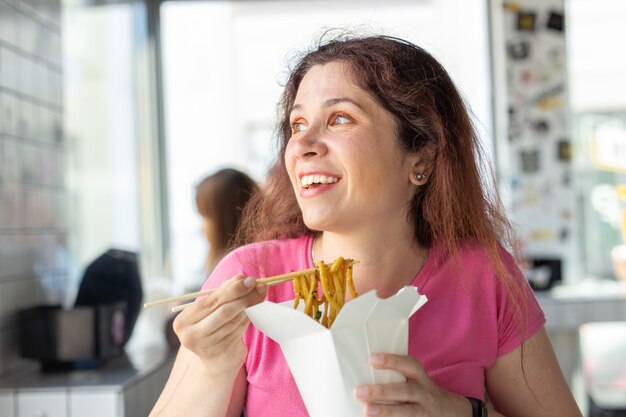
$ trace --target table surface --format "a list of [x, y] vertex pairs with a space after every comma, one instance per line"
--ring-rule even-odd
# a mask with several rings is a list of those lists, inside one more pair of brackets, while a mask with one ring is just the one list
[[83, 389], [87, 390], [100, 389], [117, 389], [121, 390], [139, 381], [168, 363], [171, 356], [167, 350], [159, 348], [151, 348], [140, 351], [132, 352], [108, 361], [101, 367], [93, 370], [76, 370], [67, 372], [45, 373], [33, 369], [9, 375], [0, 379], [0, 392], [7, 390], [46, 390]]

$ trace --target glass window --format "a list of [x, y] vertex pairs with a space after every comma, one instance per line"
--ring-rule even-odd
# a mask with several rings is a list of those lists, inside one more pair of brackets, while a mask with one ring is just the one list
[[623, 48], [622, 42], [626, 37], [626, 27], [622, 24], [626, 17], [626, 3], [619, 0], [600, 0], [591, 2], [583, 0], [568, 0], [568, 39], [570, 102], [572, 114], [572, 130], [574, 149], [574, 170], [577, 201], [577, 212], [581, 234], [580, 247], [582, 269], [586, 275], [605, 278], [615, 278], [620, 270], [622, 279], [626, 279], [626, 54], [615, 53]]
[[160, 242], [153, 238], [155, 228], [145, 220], [152, 218], [154, 211], [150, 193], [155, 176], [148, 159], [157, 145], [145, 137], [151, 138], [145, 127], [149, 115], [144, 111], [148, 84], [145, 54], [147, 39], [145, 6], [134, 3], [100, 4], [78, 0], [64, 0], [63, 15], [65, 122], [67, 141], [67, 182], [69, 199], [70, 264], [71, 287], [82, 277], [82, 271], [90, 262], [110, 248], [117, 248], [139, 252], [143, 277], [162, 276], [163, 261], [158, 249]]

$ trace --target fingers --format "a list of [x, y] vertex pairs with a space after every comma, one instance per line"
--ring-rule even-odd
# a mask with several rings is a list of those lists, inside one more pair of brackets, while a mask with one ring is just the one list
[[358, 399], [365, 402], [384, 402], [407, 403], [422, 403], [428, 401], [427, 395], [426, 391], [414, 382], [399, 383], [381, 384], [363, 385], [355, 387], [355, 394]]
[[362, 385], [356, 387], [354, 393], [358, 400], [365, 403], [365, 416], [406, 416], [425, 415], [424, 411], [430, 409], [435, 400], [430, 388], [432, 384], [425, 372], [423, 366], [414, 358], [409, 356], [377, 353], [370, 357], [370, 363], [373, 368], [395, 370], [407, 378], [407, 382], [397, 383]]
[[418, 383], [425, 384], [430, 381], [421, 363], [414, 357], [406, 355], [400, 355], [381, 353], [375, 353], [370, 358], [370, 364], [373, 368], [380, 369], [387, 369], [394, 370], [399, 372], [409, 379], [413, 379], [418, 381]]
[[214, 317], [220, 313], [207, 316], [207, 318], [196, 325], [196, 331], [200, 334], [210, 336], [213, 343], [218, 343], [226, 337], [241, 338], [248, 326], [249, 320], [245, 312], [241, 311], [228, 320], [224, 320], [220, 317]]
[[[264, 299], [267, 292], [267, 284], [257, 283], [255, 279], [238, 275], [224, 282], [218, 290], [195, 302], [179, 314], [174, 321], [174, 329], [180, 340], [191, 339], [211, 335], [226, 325], [222, 332], [235, 329], [247, 319], [243, 311], [247, 307], [260, 302]], [[243, 313], [239, 321], [234, 318]], [[246, 321], [243, 325], [244, 331], [247, 326]]]
[[196, 323], [204, 319], [208, 313], [211, 313], [221, 306], [237, 300], [236, 308], [244, 308], [262, 301], [266, 294], [267, 290], [266, 284], [256, 282], [254, 278], [237, 275], [232, 278], [223, 282], [219, 289], [203, 298], [199, 299], [179, 314], [178, 320], [183, 321], [189, 324]]
[[368, 404], [365, 408], [365, 415], [368, 416], [393, 417], [420, 416], [425, 416], [423, 408], [416, 404], [384, 405], [386, 404]]
[[217, 327], [215, 331], [208, 333], [203, 329], [198, 329], [199, 326], [195, 326], [194, 334], [183, 333], [189, 338], [181, 341], [181, 343], [186, 343], [193, 346], [194, 350], [207, 352], [220, 352], [218, 351], [229, 352], [223, 347], [237, 341], [241, 341], [241, 339], [248, 326], [249, 321], [247, 316], [243, 311], [231, 320]]

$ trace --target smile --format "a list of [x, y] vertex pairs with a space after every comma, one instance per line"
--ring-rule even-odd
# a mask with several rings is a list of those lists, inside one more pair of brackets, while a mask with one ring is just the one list
[[313, 185], [320, 184], [329, 184], [338, 182], [340, 180], [336, 177], [316, 174], [314, 175], [308, 175], [302, 176], [301, 181], [301, 186], [306, 189], [307, 189]]

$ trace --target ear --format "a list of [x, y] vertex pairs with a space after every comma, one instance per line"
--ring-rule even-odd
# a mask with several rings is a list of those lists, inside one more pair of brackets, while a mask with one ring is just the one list
[[429, 152], [425, 151], [420, 152], [415, 154], [410, 157], [410, 163], [409, 178], [410, 182], [417, 186], [421, 186], [426, 184], [431, 173], [432, 159]]
[[425, 184], [427, 182], [428, 178], [426, 172], [423, 170], [418, 168], [412, 170], [409, 177], [411, 183], [412, 183], [417, 186], [421, 186]]

